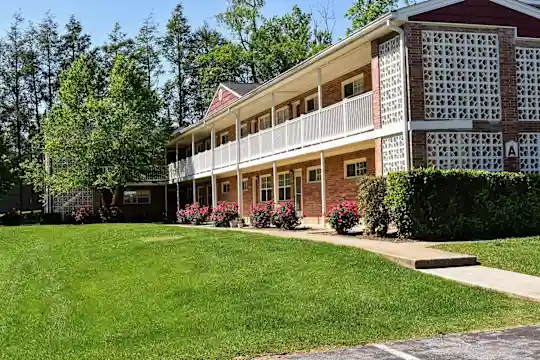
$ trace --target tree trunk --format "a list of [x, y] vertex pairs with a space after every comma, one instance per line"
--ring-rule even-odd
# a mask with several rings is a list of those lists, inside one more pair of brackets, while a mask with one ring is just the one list
[[122, 185], [117, 185], [115, 189], [114, 194], [111, 205], [118, 206], [122, 205], [123, 201], [124, 190], [124, 186]]

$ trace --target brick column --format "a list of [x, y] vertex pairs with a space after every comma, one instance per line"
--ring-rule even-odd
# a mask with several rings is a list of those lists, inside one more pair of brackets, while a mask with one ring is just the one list
[[426, 131], [412, 131], [411, 141], [412, 145], [410, 150], [411, 150], [412, 163], [411, 164], [412, 168], [424, 167], [428, 166], [427, 159], [427, 152]]
[[[503, 135], [503, 150], [504, 152], [506, 142], [513, 140], [519, 143], [519, 132], [517, 96], [516, 72], [517, 70], [515, 54], [515, 42], [514, 31], [511, 29], [501, 29], [498, 31], [499, 41], [500, 86], [501, 98], [501, 111]], [[507, 158], [504, 153], [504, 171], [520, 171], [519, 157]]]

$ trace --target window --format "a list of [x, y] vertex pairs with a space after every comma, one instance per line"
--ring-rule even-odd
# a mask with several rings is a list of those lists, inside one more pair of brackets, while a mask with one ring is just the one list
[[307, 169], [307, 175], [308, 183], [320, 183], [321, 181], [321, 170], [320, 166], [315, 166], [317, 167], [311, 167]]
[[139, 190], [135, 191], [124, 191], [124, 204], [151, 204], [151, 191], [149, 190]]
[[278, 196], [278, 200], [281, 201], [286, 201], [291, 200], [291, 175], [288, 171], [287, 173], [283, 173], [278, 175], [278, 189], [279, 191]]
[[344, 99], [356, 96], [360, 94], [364, 91], [364, 79], [363, 74], [360, 75], [355, 77], [347, 80], [342, 83], [342, 94]]
[[221, 183], [221, 189], [223, 194], [226, 194], [230, 192], [230, 183], [228, 182], [225, 182]]
[[223, 145], [228, 143], [229, 141], [229, 139], [228, 132], [224, 133], [223, 133], [220, 135], [221, 143], [219, 144]]
[[289, 107], [287, 106], [277, 110], [276, 115], [276, 124], [280, 124], [285, 122], [290, 119], [290, 114]]
[[309, 113], [318, 110], [319, 105], [318, 102], [318, 94], [315, 94], [310, 96], [305, 99], [305, 105], [306, 113]]
[[272, 127], [272, 123], [270, 114], [268, 114], [261, 117], [259, 117], [259, 130], [262, 131], [264, 130]]
[[197, 188], [197, 200], [201, 205], [205, 205], [206, 194], [206, 190], [204, 186], [201, 186]]
[[202, 141], [201, 143], [197, 144], [197, 153], [200, 153], [205, 151], [205, 145]]
[[362, 159], [358, 159], [347, 161], [345, 163], [345, 179], [356, 178], [361, 176], [367, 174], [368, 171], [366, 159], [364, 158]]
[[249, 124], [245, 123], [241, 125], [240, 133], [241, 137], [242, 138], [246, 137], [248, 134], [248, 125]]
[[249, 188], [249, 186], [248, 179], [242, 179], [242, 190], [243, 192], [247, 192]]
[[266, 176], [262, 176], [261, 179], [260, 183], [261, 191], [261, 200], [262, 202], [271, 201], [272, 199], [272, 190], [273, 186], [272, 181], [272, 176], [268, 175]]

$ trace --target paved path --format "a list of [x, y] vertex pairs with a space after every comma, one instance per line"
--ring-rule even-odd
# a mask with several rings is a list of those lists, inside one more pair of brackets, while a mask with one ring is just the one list
[[419, 270], [425, 273], [445, 278], [469, 285], [477, 286], [492, 289], [498, 291], [512, 294], [535, 301], [540, 301], [540, 278], [538, 277], [482, 266], [436, 269]]
[[324, 360], [536, 360], [540, 359], [540, 327], [524, 327], [514, 329], [477, 333], [448, 335], [429, 339], [393, 342], [337, 351], [280, 357], [271, 357], [266, 359]]

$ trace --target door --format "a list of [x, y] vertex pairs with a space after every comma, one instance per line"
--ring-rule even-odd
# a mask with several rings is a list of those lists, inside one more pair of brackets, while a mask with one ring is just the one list
[[302, 171], [303, 170], [299, 169], [294, 171], [294, 201], [296, 212], [301, 216], [303, 211], [302, 200]]

